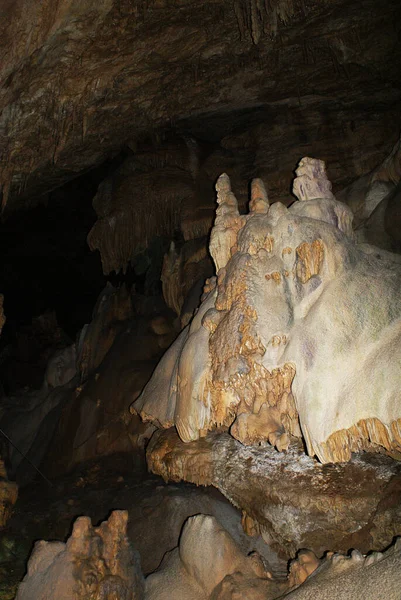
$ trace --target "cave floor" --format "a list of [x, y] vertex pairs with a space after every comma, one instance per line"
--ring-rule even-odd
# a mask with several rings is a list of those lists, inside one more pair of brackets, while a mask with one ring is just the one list
[[[90, 515], [94, 526], [106, 519], [113, 509], [125, 509], [129, 511], [128, 536], [140, 553], [143, 572], [147, 574], [157, 568], [162, 556], [160, 548], [168, 549], [174, 546], [172, 540], [177, 539], [185, 515], [216, 510], [226, 512], [233, 521], [233, 527], [240, 528], [240, 514], [233, 519], [230, 511], [238, 513], [215, 488], [206, 488], [187, 483], [166, 483], [159, 477], [148, 473], [143, 455], [120, 454], [88, 462], [69, 473], [53, 480], [51, 485], [38, 476], [35, 481], [20, 490], [18, 499], [8, 524], [0, 533], [0, 600], [13, 600], [19, 583], [25, 575], [27, 561], [36, 540], [66, 540], [71, 533], [72, 525], [77, 516]], [[277, 574], [283, 574], [288, 566], [273, 554], [267, 558]]]

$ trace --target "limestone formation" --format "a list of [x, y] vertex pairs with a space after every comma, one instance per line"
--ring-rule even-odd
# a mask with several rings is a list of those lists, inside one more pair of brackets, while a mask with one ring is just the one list
[[50, 390], [54, 388], [63, 386], [70, 382], [75, 376], [77, 371], [76, 364], [76, 345], [72, 343], [72, 345], [57, 351], [52, 355], [47, 365], [45, 374], [43, 388]]
[[11, 476], [21, 484], [28, 483], [36, 473], [31, 463], [38, 467], [46, 451], [54, 433], [63, 405], [69, 399], [76, 384], [76, 346], [72, 345], [56, 351], [51, 355], [46, 368], [41, 389], [22, 390], [17, 394], [7, 397], [2, 397], [0, 405], [0, 426], [10, 442], [8, 448], [9, 471]]
[[244, 217], [239, 215], [228, 177], [223, 174], [217, 184], [219, 206], [210, 242], [210, 251], [216, 266], [216, 284], [205, 297], [196, 315], [167, 353], [133, 409], [162, 428], [175, 425], [183, 441], [195, 440], [217, 426], [231, 427], [231, 433], [244, 444], [269, 442], [281, 449], [288, 448], [289, 436], [303, 436], [309, 454], [324, 463], [348, 461], [353, 451], [383, 447], [390, 452], [401, 450], [400, 368], [401, 310], [399, 299], [401, 267], [389, 253], [372, 252], [354, 242], [351, 210], [333, 197], [322, 161], [306, 158], [299, 163], [293, 191], [301, 198], [289, 208], [278, 202], [269, 207], [266, 193], [258, 191], [261, 184], [254, 184], [250, 213]]
[[126, 535], [128, 516], [127, 511], [114, 511], [107, 520], [95, 529], [88, 517], [80, 517], [75, 521], [71, 535], [66, 543], [40, 541], [36, 543], [28, 564], [27, 574], [19, 587], [16, 600], [77, 600], [88, 597], [98, 600], [117, 598], [121, 600], [143, 600], [143, 579], [137, 553], [131, 548]]
[[205, 279], [213, 274], [213, 269], [210, 257], [207, 251], [207, 239], [203, 237], [198, 239], [188, 241], [178, 250], [172, 241], [169, 250], [164, 257], [161, 276], [163, 295], [167, 305], [180, 317], [181, 326], [185, 327], [191, 319], [195, 310], [199, 304]]
[[88, 236], [88, 243], [91, 250], [99, 250], [104, 273], [109, 275], [113, 270], [117, 273], [121, 270], [125, 273], [129, 263], [139, 251], [145, 249], [154, 237], [164, 235], [170, 238], [178, 228], [182, 202], [193, 194], [193, 184], [191, 175], [176, 167], [155, 169], [147, 173], [138, 173], [131, 161], [126, 161], [114, 175], [102, 182], [93, 201], [98, 217]]
[[278, 453], [271, 445], [245, 446], [226, 433], [213, 432], [195, 442], [183, 443], [174, 429], [155, 433], [146, 449], [149, 469], [169, 481], [187, 481], [200, 485], [212, 485], [219, 489], [232, 503], [243, 511], [243, 524], [248, 535], [261, 534], [266, 542], [288, 559], [294, 557], [299, 548], [308, 548], [319, 556], [332, 549], [346, 553], [349, 548], [356, 547], [365, 552], [388, 546], [401, 530], [401, 463], [380, 454], [364, 453], [354, 456], [349, 463], [324, 465], [305, 455], [300, 440], [291, 443], [287, 452]]
[[[165, 309], [155, 311], [150, 298], [133, 297], [134, 309], [131, 308], [131, 298], [124, 288], [113, 290], [110, 285], [100, 297], [94, 319], [86, 331], [79, 355], [80, 379], [69, 392], [69, 396], [63, 404], [45, 469], [48, 475], [55, 476], [81, 462], [116, 452], [132, 452], [132, 448], [142, 447], [155, 428], [151, 425], [142, 423], [139, 418], [130, 414], [128, 408], [133, 396], [138, 397], [146, 382], [166, 349], [177, 336], [171, 321], [172, 315], [167, 313], [163, 302], [159, 298], [159, 305]], [[145, 315], [139, 305], [146, 300], [149, 313]]]
[[397, 538], [394, 544], [383, 553], [376, 552], [364, 557], [358, 550], [353, 550], [350, 555], [332, 554], [326, 558], [306, 581], [294, 591], [284, 597], [288, 600], [330, 600], [334, 598], [341, 600], [354, 600], [362, 595], [367, 600], [376, 600], [383, 598], [390, 600], [400, 600], [399, 576], [401, 565], [401, 538]]
[[131, 298], [129, 293], [124, 285], [118, 288], [114, 288], [109, 281], [105, 288], [101, 293], [97, 301], [93, 311], [93, 318], [90, 324], [85, 325], [81, 333], [78, 348], [78, 355], [77, 364], [80, 377], [82, 382], [87, 380], [89, 375], [100, 365], [126, 321], [133, 316]]
[[[240, 579], [244, 596], [238, 594], [234, 597], [262, 598], [270, 600], [279, 596], [289, 586], [285, 582], [279, 583], [272, 581], [272, 575], [266, 569], [260, 556], [256, 552], [245, 557], [233, 539], [214, 517], [203, 515], [196, 515], [188, 520], [182, 531], [179, 547], [167, 555], [159, 570], [149, 576], [146, 581], [145, 596], [146, 600], [200, 600], [234, 598], [231, 594], [227, 596], [227, 583], [232, 590], [231, 580], [234, 576], [238, 588], [237, 580]], [[253, 588], [258, 590], [259, 596], [252, 596]]]
[[[43, 0], [40, 6], [27, 0], [14, 0], [3, 7], [0, 77], [3, 86], [0, 101], [0, 183], [3, 207], [12, 208], [31, 204], [45, 193], [115, 156], [128, 140], [131, 148], [145, 135], [154, 137], [167, 128], [199, 132], [207, 139], [217, 139], [242, 126], [243, 122], [267, 126], [263, 152], [254, 160], [253, 150], [258, 144], [239, 144], [245, 153], [251, 145], [250, 163], [259, 175], [261, 156], [272, 173], [280, 164], [281, 176], [289, 177], [291, 164], [282, 167], [281, 158], [289, 152], [298, 153], [299, 142], [310, 153], [313, 149], [333, 163], [340, 155], [347, 166], [349, 179], [360, 173], [361, 166], [382, 152], [400, 122], [398, 104], [400, 59], [398, 54], [397, 3], [391, 0], [381, 4], [368, 0], [364, 10], [347, 17], [354, 4], [337, 0], [312, 0], [307, 6], [299, 0], [242, 0], [205, 2], [195, 8], [188, 0], [148, 3], [137, 0], [121, 4], [120, 0], [73, 2]], [[70, 36], [72, 22], [79, 25], [79, 34]], [[333, 111], [333, 93], [338, 103]], [[372, 36], [378, 42], [372, 47]]]
[[18, 590], [16, 600], [76, 600], [86, 597], [101, 600], [116, 598], [123, 600], [225, 600], [278, 600], [286, 598], [297, 600], [327, 599], [352, 600], [359, 597], [362, 590], [366, 600], [388, 599], [399, 600], [399, 575], [401, 564], [401, 546], [399, 540], [385, 552], [364, 556], [356, 549], [348, 556], [330, 553], [320, 561], [312, 552], [300, 551], [297, 559], [291, 563], [287, 577], [277, 577], [270, 572], [262, 558], [257, 552], [245, 555], [233, 539], [213, 516], [200, 514], [189, 518], [182, 529], [179, 546], [166, 555], [159, 569], [148, 576], [144, 584], [137, 555], [130, 547], [126, 535], [127, 512], [115, 510], [108, 520], [95, 530], [87, 517], [81, 517], [75, 522], [72, 534], [66, 544], [59, 542], [37, 542], [28, 564], [28, 572]]
[[348, 204], [354, 213], [354, 223], [356, 236], [359, 242], [372, 244], [386, 250], [401, 253], [401, 138], [400, 138], [391, 152], [380, 165], [367, 174], [355, 181], [339, 193], [339, 199]]
[[297, 196], [298, 200], [303, 201], [325, 198], [335, 200], [335, 198], [331, 191], [332, 187], [330, 182], [327, 178], [325, 165], [324, 161], [305, 157], [299, 163], [296, 173], [297, 176], [293, 185], [293, 193]]

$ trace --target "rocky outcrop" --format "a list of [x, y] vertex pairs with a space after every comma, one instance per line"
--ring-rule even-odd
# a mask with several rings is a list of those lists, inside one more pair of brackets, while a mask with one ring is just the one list
[[123, 600], [143, 600], [143, 578], [137, 553], [130, 546], [126, 534], [128, 515], [126, 511], [114, 511], [107, 520], [95, 529], [88, 517], [80, 517], [75, 521], [71, 535], [66, 543], [41, 541], [36, 543], [28, 564], [27, 574], [19, 587], [16, 600], [77, 600], [89, 596], [97, 600], [102, 600], [113, 597]]
[[163, 235], [170, 238], [179, 227], [182, 202], [193, 194], [193, 183], [191, 175], [176, 167], [166, 167], [162, 169], [156, 169], [143, 173], [139, 172], [135, 162], [127, 160], [121, 168], [109, 179], [103, 181], [92, 203], [99, 217], [88, 236], [88, 244], [92, 250], [99, 249], [104, 273], [125, 271], [130, 261], [137, 252], [147, 247], [151, 239]]
[[[50, 363], [45, 382], [40, 390], [36, 390], [3, 399], [2, 404], [3, 413], [0, 420], [0, 426], [10, 441], [8, 453], [10, 475], [21, 485], [28, 483], [36, 475], [36, 471], [32, 464], [38, 468], [43, 459], [57, 427], [57, 424], [63, 409], [73, 393], [77, 382], [74, 378], [67, 382], [63, 381], [63, 376], [66, 372], [68, 377], [75, 371], [75, 364], [66, 363], [63, 356], [56, 356], [53, 363]], [[53, 387], [53, 383], [59, 383], [59, 387]]]
[[241, 554], [233, 541], [215, 520], [202, 514], [188, 520], [183, 530], [179, 549], [170, 555], [159, 572], [149, 577], [146, 582], [146, 599], [163, 600], [171, 597], [169, 593], [179, 600], [189, 598], [193, 600], [234, 600], [240, 598], [251, 600], [278, 600], [282, 598], [305, 600], [326, 599], [352, 600], [360, 595], [362, 589], [367, 600], [376, 600], [383, 597], [392, 600], [399, 600], [398, 574], [401, 564], [401, 545], [399, 540], [383, 554], [375, 553], [366, 557], [355, 549], [350, 556], [330, 553], [326, 559], [319, 561], [309, 552], [301, 552], [297, 560], [290, 565], [290, 573], [286, 580], [276, 580], [265, 568], [257, 553], [246, 557]]
[[304, 454], [302, 447], [292, 443], [286, 453], [278, 453], [272, 446], [252, 447], [243, 445], [226, 433], [209, 433], [206, 438], [184, 444], [173, 429], [154, 434], [147, 451], [149, 469], [167, 480], [178, 481], [183, 480], [204, 485], [214, 485], [236, 506], [244, 511], [243, 523], [246, 531], [262, 533], [267, 543], [271, 543], [287, 557], [294, 556], [298, 548], [310, 548], [319, 556], [332, 548], [346, 553], [350, 547], [357, 547], [364, 552], [377, 548], [386, 547], [401, 530], [401, 464], [385, 456], [365, 454], [356, 455], [348, 464], [322, 465]]
[[241, 216], [227, 176], [222, 174], [216, 185], [219, 207], [210, 240], [210, 252], [216, 266], [216, 278], [208, 284], [198, 312], [165, 355], [147, 386], [132, 408], [144, 419], [166, 428], [175, 425], [182, 440], [186, 442], [197, 439], [217, 426], [230, 427], [230, 433], [243, 444], [271, 443], [281, 450], [288, 447], [290, 436], [303, 437], [309, 454], [324, 463], [348, 461], [353, 451], [383, 447], [390, 451], [401, 450], [400, 375], [399, 360], [401, 314], [398, 296], [401, 279], [401, 265], [393, 254], [376, 252], [354, 242], [351, 210], [334, 198], [322, 161], [304, 157], [299, 164], [293, 190], [300, 200], [288, 208], [278, 202], [270, 206], [263, 184], [257, 179], [252, 185], [249, 215]]

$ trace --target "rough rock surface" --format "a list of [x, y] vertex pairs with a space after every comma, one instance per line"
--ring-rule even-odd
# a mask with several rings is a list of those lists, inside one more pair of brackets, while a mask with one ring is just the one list
[[17, 593], [16, 600], [78, 600], [88, 596], [97, 600], [105, 600], [112, 597], [122, 600], [143, 600], [143, 578], [137, 553], [132, 550], [126, 535], [128, 516], [127, 511], [114, 511], [107, 520], [95, 529], [88, 517], [81, 517], [76, 520], [71, 535], [66, 543], [41, 541], [36, 543], [28, 564], [28, 571]]
[[354, 600], [364, 588], [364, 596], [369, 600], [384, 598], [399, 600], [399, 571], [401, 563], [400, 539], [383, 554], [375, 553], [365, 557], [356, 549], [348, 556], [330, 553], [320, 561], [309, 551], [300, 551], [297, 560], [291, 562], [288, 577], [276, 578], [267, 569], [262, 557], [256, 552], [246, 555], [220, 523], [210, 515], [199, 514], [188, 519], [182, 530], [179, 546], [166, 555], [159, 569], [148, 576], [144, 587], [138, 559], [129, 546], [125, 532], [127, 513], [123, 511], [114, 511], [107, 522], [94, 530], [87, 517], [81, 517], [75, 522], [72, 534], [66, 544], [58, 542], [37, 542], [28, 564], [28, 572], [19, 589], [16, 600], [44, 600], [56, 597], [62, 600], [72, 600], [89, 596], [97, 600], [116, 598], [123, 600], [234, 600], [242, 598], [249, 600], [277, 600], [285, 597], [302, 600], [325, 599]]
[[335, 597], [341, 600], [353, 600], [359, 596], [363, 589], [363, 597], [367, 600], [376, 600], [381, 597], [390, 600], [397, 600], [401, 597], [399, 585], [399, 574], [401, 566], [401, 541], [399, 537], [393, 545], [383, 553], [377, 552], [364, 557], [355, 549], [350, 556], [345, 556], [336, 554], [325, 560], [299, 588], [284, 597], [290, 600], [330, 600]]
[[181, 328], [188, 324], [199, 304], [205, 280], [213, 274], [213, 267], [210, 256], [207, 250], [207, 241], [205, 237], [187, 241], [178, 251], [173, 241], [170, 246], [169, 251], [164, 257], [163, 266], [161, 276], [163, 295], [167, 305], [180, 317]]
[[[399, 1], [387, 0], [379, 5], [373, 0], [364, 0], [363, 7], [346, 0], [314, 0], [307, 5], [301, 1], [269, 3], [270, 11], [248, 0], [210, 0], [195, 6], [189, 0], [134, 2], [121, 0], [41, 2], [40, 6], [27, 0], [5, 2], [1, 27], [0, 113], [1, 181], [3, 204], [15, 209], [113, 154], [123, 143], [172, 124], [214, 139], [230, 134], [241, 122], [253, 120], [253, 124], [268, 122], [270, 151], [268, 161], [275, 168], [278, 148], [294, 148], [301, 140], [306, 154], [317, 140], [329, 152], [338, 148], [353, 177], [372, 168], [386, 152], [385, 146], [395, 142], [394, 124], [401, 122], [397, 104], [400, 98]], [[330, 159], [318, 148], [322, 158]]]
[[168, 556], [158, 572], [148, 577], [146, 581], [146, 600], [164, 600], [173, 597], [179, 600], [235, 600], [245, 598], [249, 600], [271, 600], [283, 598], [305, 600], [331, 600], [335, 598], [342, 600], [354, 600], [362, 595], [370, 600], [385, 598], [400, 600], [399, 573], [401, 565], [401, 543], [400, 539], [383, 554], [377, 552], [364, 557], [357, 549], [348, 556], [330, 553], [326, 558], [319, 562], [311, 552], [303, 551], [291, 565], [287, 579], [277, 580], [268, 572], [257, 554], [245, 557], [227, 533], [213, 518], [201, 514], [189, 519], [183, 530], [179, 548]]
[[287, 573], [286, 559], [279, 559], [276, 553], [257, 535], [250, 537], [245, 534], [241, 522], [241, 513], [216, 489], [183, 482], [166, 484], [160, 477], [149, 474], [142, 453], [137, 452], [133, 455], [115, 454], [80, 465], [69, 474], [56, 478], [51, 486], [38, 477], [35, 482], [21, 489], [18, 503], [14, 509], [7, 527], [0, 535], [0, 599], [4, 588], [9, 589], [23, 578], [33, 542], [40, 539], [65, 541], [70, 534], [72, 525], [78, 515], [88, 515], [94, 524], [98, 524], [110, 515], [110, 508], [128, 511], [129, 517], [127, 532], [128, 538], [140, 555], [142, 571], [146, 576], [159, 566], [165, 553], [172, 550], [177, 546], [182, 527], [188, 517], [201, 513], [214, 516], [231, 535], [245, 555], [252, 551], [258, 551], [269, 566], [269, 570], [277, 576]]
[[244, 446], [226, 433], [209, 433], [207, 437], [191, 443], [183, 443], [173, 429], [156, 433], [149, 444], [147, 454], [149, 468], [167, 480], [179, 481], [184, 480], [203, 485], [214, 485], [236, 506], [244, 511], [244, 523], [246, 530], [260, 532], [270, 541], [287, 556], [294, 556], [298, 548], [311, 548], [318, 556], [330, 549], [347, 553], [349, 548], [356, 547], [365, 553], [372, 549], [386, 547], [401, 530], [401, 464], [385, 456], [366, 453], [354, 456], [349, 463], [342, 464], [322, 465], [304, 454], [302, 448], [292, 444], [286, 453], [278, 453], [272, 446], [258, 447]]
[[[69, 391], [69, 396], [64, 405], [44, 466], [47, 473], [53, 477], [81, 462], [115, 452], [132, 452], [133, 447], [142, 447], [153, 431], [153, 426], [145, 425], [136, 417], [130, 414], [128, 409], [131, 399], [139, 395], [159, 359], [176, 335], [172, 322], [172, 315], [160, 301], [162, 308], [154, 312], [151, 298], [144, 298], [149, 312], [134, 307], [132, 318], [126, 320], [131, 311], [129, 296], [121, 289], [117, 292], [100, 296], [112, 311], [102, 311], [100, 299], [97, 313], [86, 331], [79, 355], [82, 381]], [[119, 317], [126, 319], [119, 322]]]
[[47, 366], [42, 386], [39, 390], [23, 390], [17, 395], [2, 398], [0, 405], [0, 426], [10, 441], [8, 452], [9, 468], [10, 474], [21, 485], [29, 482], [36, 473], [30, 462], [38, 468], [51, 440], [64, 405], [69, 399], [77, 383], [76, 372], [76, 354], [75, 345], [56, 351], [51, 357]]
[[389, 451], [401, 449], [400, 369], [401, 311], [399, 292], [401, 285], [401, 266], [396, 256], [354, 243], [351, 209], [334, 199], [323, 161], [304, 157], [299, 164], [293, 190], [300, 200], [287, 208], [278, 202], [270, 206], [263, 183], [258, 179], [252, 183], [249, 214], [241, 216], [227, 175], [222, 175], [216, 183], [218, 207], [209, 247], [216, 269], [216, 278], [208, 283], [198, 312], [164, 356], [150, 381], [132, 408], [144, 419], [164, 428], [175, 425], [183, 441], [195, 440], [217, 426], [231, 427], [230, 433], [242, 443], [253, 444], [268, 441], [280, 450], [288, 447], [290, 435], [303, 436], [309, 455], [317, 455], [322, 463], [348, 461], [352, 451], [383, 446]]
[[133, 315], [131, 297], [125, 286], [114, 288], [109, 282], [106, 287], [101, 293], [93, 310], [93, 317], [91, 323], [84, 326], [81, 332], [78, 347], [77, 367], [80, 375], [80, 379], [82, 382], [87, 380], [89, 375], [100, 365], [113, 343], [116, 337], [123, 327], [125, 321], [128, 321]]
[[401, 565], [401, 543], [400, 539], [383, 554], [377, 552], [365, 557], [356, 549], [348, 556], [330, 553], [324, 560], [318, 561], [312, 552], [302, 551], [296, 561], [291, 562], [289, 576], [285, 579], [276, 579], [267, 571], [257, 553], [245, 557], [225, 530], [210, 516], [198, 515], [188, 520], [183, 530], [179, 547], [166, 558], [159, 571], [146, 579], [146, 600], [166, 600], [173, 597], [178, 600], [236, 600], [240, 599], [255, 600], [277, 600], [283, 598], [305, 600], [331, 600], [335, 598], [342, 600], [353, 600], [362, 594], [369, 600], [385, 599], [400, 600], [399, 573]]
[[358, 179], [338, 194], [338, 199], [348, 204], [354, 214], [354, 225], [358, 241], [370, 243], [387, 250], [401, 252], [401, 171], [401, 138], [396, 144], [392, 151], [380, 165], [371, 172]]

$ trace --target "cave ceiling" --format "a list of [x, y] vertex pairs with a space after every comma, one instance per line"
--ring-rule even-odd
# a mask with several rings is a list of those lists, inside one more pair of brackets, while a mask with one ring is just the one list
[[[352, 2], [348, 0], [211, 0], [195, 3], [189, 0], [47, 0], [35, 3], [28, 0], [2, 0], [0, 28], [0, 183], [3, 212], [26, 207], [48, 192], [117, 154], [126, 145], [133, 147], [144, 135], [153, 135], [172, 127], [212, 142], [262, 121], [273, 123], [278, 114], [284, 114], [289, 127], [305, 118], [309, 130], [313, 129], [314, 115], [319, 114], [317, 126], [336, 113], [350, 136], [355, 127], [361, 154], [374, 127], [380, 128], [388, 146], [382, 147], [383, 139], [372, 140], [378, 157], [384, 157], [396, 140], [400, 123], [399, 104], [401, 95], [400, 0]], [[278, 157], [287, 150], [275, 138], [272, 150]], [[299, 127], [292, 143], [304, 143]], [[358, 130], [358, 122], [369, 126]]]

